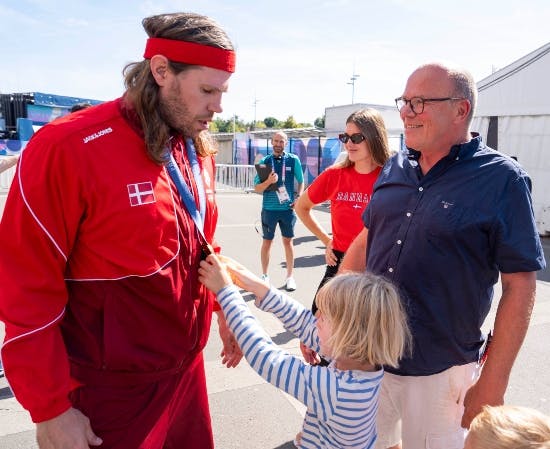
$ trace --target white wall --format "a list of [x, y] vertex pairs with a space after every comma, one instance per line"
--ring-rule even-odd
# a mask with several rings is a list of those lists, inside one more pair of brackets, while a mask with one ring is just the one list
[[345, 128], [346, 121], [350, 114], [362, 108], [370, 108], [378, 110], [382, 115], [389, 136], [401, 135], [404, 129], [403, 124], [398, 111], [395, 106], [380, 105], [360, 103], [352, 104], [325, 108], [325, 126], [327, 137], [333, 137], [342, 132]]
[[477, 83], [479, 94], [476, 115], [481, 116], [497, 116], [506, 115], [510, 116], [529, 115], [550, 115], [550, 91], [548, 87], [550, 72], [550, 43], [549, 43]]
[[[344, 131], [347, 119], [351, 113], [363, 108], [370, 108], [375, 109], [381, 113], [388, 133], [390, 150], [397, 151], [401, 148], [401, 137], [404, 131], [403, 124], [399, 112], [395, 106], [380, 105], [360, 103], [346, 105], [329, 107], [325, 108], [325, 127], [327, 137], [335, 137]], [[341, 148], [343, 152], [343, 144]]]
[[472, 130], [479, 132], [486, 143], [490, 117], [498, 117], [498, 145], [497, 150], [516, 158], [529, 174], [533, 183], [533, 205], [539, 233], [543, 235], [550, 234], [550, 94], [548, 78], [550, 73], [550, 42], [482, 80], [477, 83], [479, 94]]
[[[533, 187], [532, 194], [534, 211], [538, 230], [541, 235], [550, 235], [550, 115], [542, 116], [498, 116], [498, 151], [516, 157], [518, 161], [531, 177]], [[472, 130], [479, 132], [485, 142], [487, 142], [487, 130], [489, 121], [489, 117], [476, 117], [473, 122]]]

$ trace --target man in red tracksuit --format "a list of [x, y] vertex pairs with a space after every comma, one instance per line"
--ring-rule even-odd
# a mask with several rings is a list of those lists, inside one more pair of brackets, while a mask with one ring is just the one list
[[[197, 268], [207, 243], [212, 243], [218, 215], [214, 195], [214, 160], [206, 131], [214, 113], [221, 112], [221, 99], [234, 68], [235, 55], [230, 40], [216, 22], [202, 15], [177, 13], [148, 17], [142, 22], [149, 36], [143, 60], [125, 67], [126, 92], [122, 98], [80, 111], [53, 122], [36, 133], [22, 154], [0, 227], [0, 318], [7, 326], [2, 352], [5, 373], [16, 396], [37, 424], [37, 438], [41, 449], [83, 449], [93, 445], [111, 449], [210, 449], [213, 445], [202, 354], [209, 332], [214, 299], [198, 281]], [[171, 153], [202, 219], [195, 223], [165, 165]], [[224, 363], [235, 366], [242, 355], [220, 315], [220, 333], [224, 341]]]

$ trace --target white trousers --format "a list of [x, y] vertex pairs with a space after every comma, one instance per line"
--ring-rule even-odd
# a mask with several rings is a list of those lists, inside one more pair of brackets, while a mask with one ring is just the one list
[[385, 373], [382, 383], [377, 421], [378, 438], [375, 449], [385, 449], [402, 442], [402, 449], [463, 449], [466, 430], [461, 427], [461, 421], [464, 410], [463, 401], [467, 390], [478, 378], [479, 372], [477, 363], [456, 366], [437, 374], [429, 376], [401, 376]]

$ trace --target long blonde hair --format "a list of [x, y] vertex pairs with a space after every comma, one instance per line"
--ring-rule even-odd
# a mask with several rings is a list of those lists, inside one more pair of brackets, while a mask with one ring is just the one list
[[[159, 97], [159, 88], [151, 72], [149, 59], [138, 62], [130, 63], [124, 68], [123, 73], [125, 78], [126, 98], [131, 104], [140, 120], [148, 153], [154, 161], [161, 164], [165, 162], [165, 148], [170, 136], [171, 130], [160, 114]], [[148, 36], [193, 42], [233, 51], [233, 46], [229, 38], [222, 28], [212, 19], [202, 15], [191, 13], [174, 13], [153, 16], [143, 19], [142, 24]], [[202, 157], [215, 153], [213, 141], [207, 132], [203, 132], [194, 140], [198, 152]], [[197, 66], [169, 61], [170, 69], [176, 74]]]
[[333, 278], [322, 287], [317, 294], [316, 300], [319, 310], [331, 323], [333, 332], [327, 343], [331, 346], [332, 351], [330, 355], [335, 359], [344, 356], [351, 359], [376, 365], [386, 365], [397, 367], [399, 360], [409, 347], [411, 338], [406, 315], [398, 293], [394, 285], [382, 277], [368, 273], [344, 273]]

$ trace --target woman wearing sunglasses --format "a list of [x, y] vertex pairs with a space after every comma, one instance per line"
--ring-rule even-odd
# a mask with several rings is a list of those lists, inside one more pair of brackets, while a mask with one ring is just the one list
[[[389, 156], [389, 147], [386, 128], [382, 116], [375, 109], [365, 108], [353, 113], [347, 118], [345, 132], [339, 135], [339, 140], [345, 145], [346, 155], [344, 159], [323, 171], [303, 193], [295, 205], [295, 211], [306, 227], [325, 245], [326, 271], [318, 288], [322, 287], [329, 279], [335, 276], [345, 252], [355, 237], [364, 227], [361, 216], [372, 195], [373, 186], [384, 164]], [[328, 200], [331, 202], [332, 238], [312, 214], [313, 206]], [[302, 346], [302, 352], [307, 362], [314, 364], [319, 362], [318, 355]], [[314, 298], [312, 306], [313, 314], [318, 310]]]

